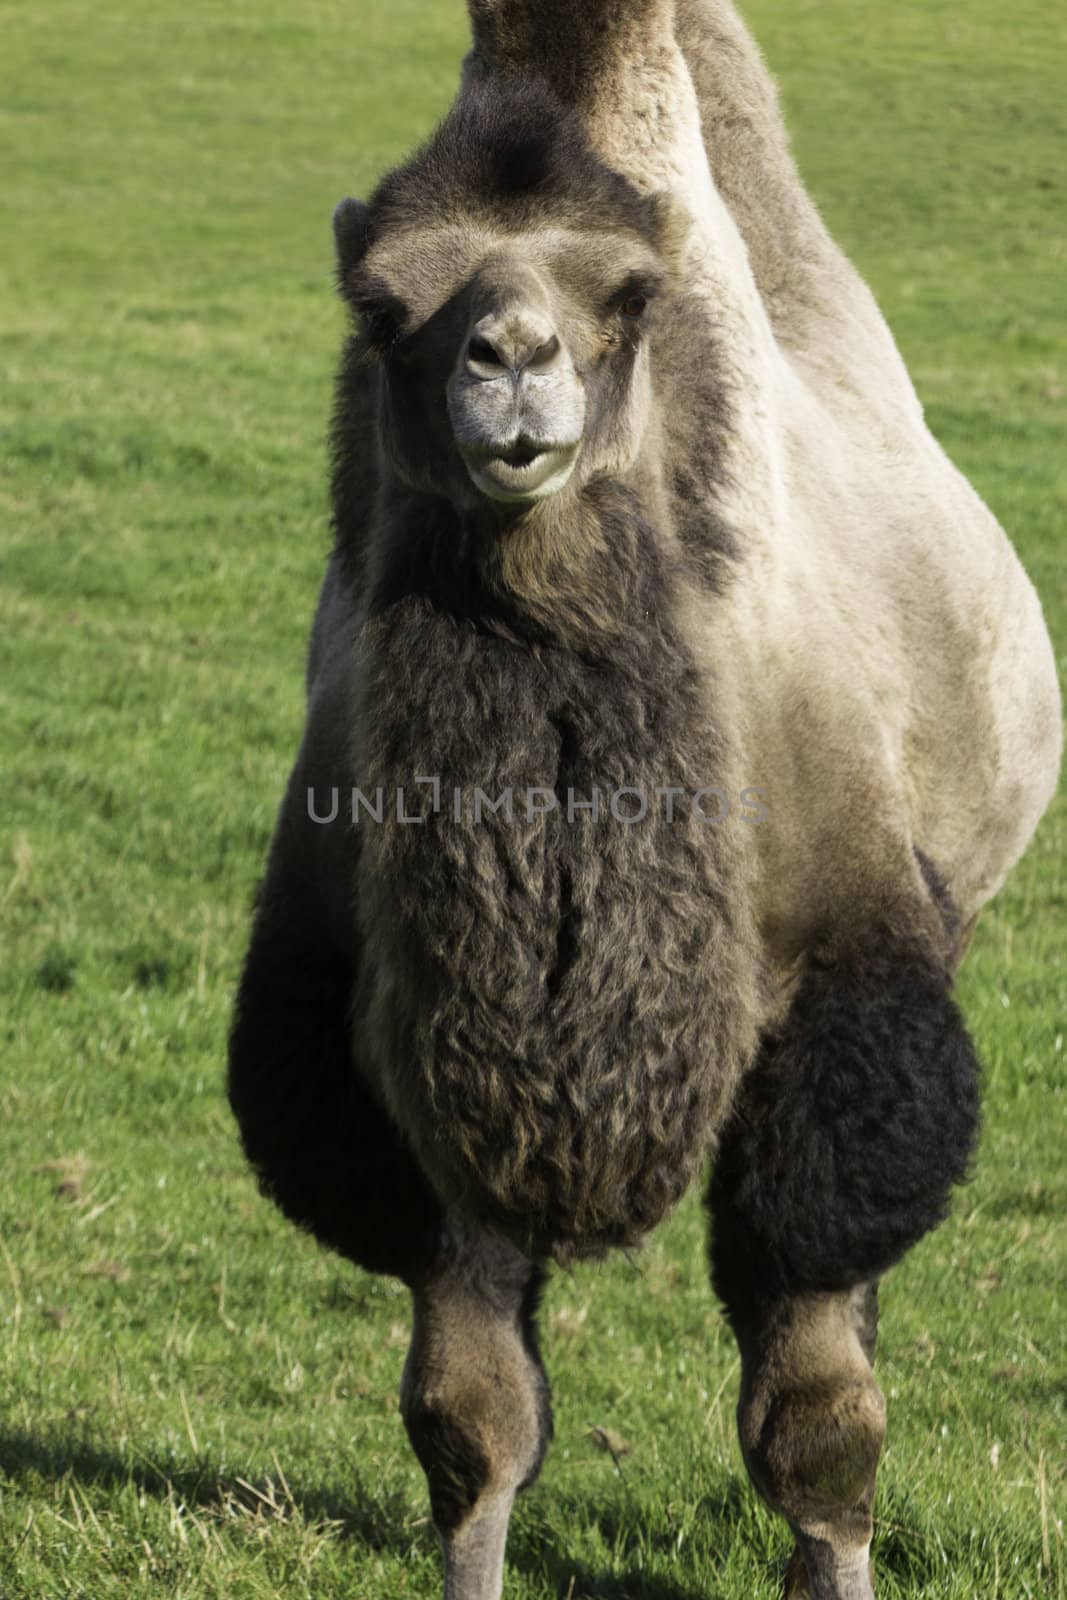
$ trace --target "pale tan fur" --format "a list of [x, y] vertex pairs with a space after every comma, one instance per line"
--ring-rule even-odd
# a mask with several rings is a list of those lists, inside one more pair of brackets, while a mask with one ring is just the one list
[[[857, 878], [890, 889], [918, 844], [942, 871], [965, 924], [997, 889], [1024, 848], [1055, 787], [1061, 752], [1060, 704], [1054, 662], [1036, 593], [997, 522], [930, 435], [901, 358], [869, 291], [826, 232], [794, 169], [769, 78], [734, 9], [723, 0], [679, 0], [679, 32], [698, 87], [711, 168], [744, 236], [782, 362], [801, 382], [781, 385], [787, 492], [783, 517], [772, 529], [751, 531], [762, 560], [748, 567], [729, 621], [748, 685], [750, 759], [772, 791], [775, 825], [760, 836], [767, 849], [765, 920], [785, 954], [856, 904]], [[828, 844], [836, 860], [860, 869], [827, 875]]]

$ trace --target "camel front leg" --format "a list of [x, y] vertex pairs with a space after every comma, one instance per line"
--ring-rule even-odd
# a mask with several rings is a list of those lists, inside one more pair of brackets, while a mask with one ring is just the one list
[[535, 1480], [552, 1434], [549, 1385], [538, 1352], [535, 1319], [543, 1273], [510, 1246], [471, 1224], [449, 1221], [434, 1266], [414, 1288], [414, 1333], [402, 1380], [401, 1409], [408, 1435], [427, 1477], [433, 1518], [444, 1556], [444, 1600], [500, 1600], [509, 1517], [517, 1493]]
[[876, 1279], [945, 1216], [952, 1184], [965, 1174], [978, 1125], [977, 1062], [951, 995], [947, 965], [926, 940], [882, 931], [809, 964], [781, 1029], [766, 1040], [742, 1084], [717, 1154], [709, 1198], [712, 1220], [712, 1275], [738, 1340], [743, 1363], [738, 1428], [747, 1469], [759, 1493], [790, 1522], [798, 1544], [787, 1592], [820, 1600], [872, 1600], [869, 1561], [875, 1476], [885, 1430], [885, 1405], [872, 1371], [876, 1332]]

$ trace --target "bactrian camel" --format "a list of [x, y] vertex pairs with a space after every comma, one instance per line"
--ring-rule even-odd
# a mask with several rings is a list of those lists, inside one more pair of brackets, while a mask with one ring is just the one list
[[450, 1600], [497, 1600], [512, 1500], [536, 1477], [552, 1433], [549, 1390], [535, 1332], [546, 1267], [640, 1241], [710, 1161], [711, 1276], [741, 1348], [740, 1439], [753, 1484], [796, 1533], [790, 1588], [831, 1600], [869, 1598], [872, 1503], [886, 1409], [873, 1375], [877, 1279], [940, 1220], [974, 1150], [978, 1066], [950, 988], [976, 917], [1022, 852], [1055, 786], [1062, 730], [1053, 658], [1035, 593], [997, 522], [933, 440], [895, 344], [868, 290], [827, 234], [796, 173], [767, 71], [727, 0], [470, 0], [474, 36], [454, 108], [422, 150], [334, 216], [340, 287], [356, 321], [337, 384], [333, 494], [335, 537], [309, 651], [307, 722], [258, 901], [231, 1039], [229, 1094], [261, 1185], [293, 1220], [368, 1271], [396, 1275], [411, 1288], [415, 1320], [400, 1405], [427, 1480]]

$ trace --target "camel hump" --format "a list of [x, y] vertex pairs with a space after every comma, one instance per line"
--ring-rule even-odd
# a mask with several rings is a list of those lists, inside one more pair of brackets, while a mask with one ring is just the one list
[[469, 0], [474, 50], [479, 65], [505, 75], [544, 80], [566, 103], [587, 111], [597, 102], [618, 97], [620, 73], [637, 70], [658, 53], [674, 50], [674, 0], [561, 0]]

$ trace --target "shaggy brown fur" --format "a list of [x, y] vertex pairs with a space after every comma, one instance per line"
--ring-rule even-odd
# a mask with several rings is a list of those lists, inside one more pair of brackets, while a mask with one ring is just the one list
[[[427, 577], [405, 551], [406, 595], [386, 576], [366, 626], [359, 771], [388, 795], [423, 772], [440, 773], [445, 803], [437, 816], [413, 794], [408, 809], [427, 818], [424, 827], [389, 823], [364, 834], [356, 893], [369, 954], [363, 976], [367, 1024], [382, 1092], [441, 1196], [504, 1231], [531, 1254], [559, 1256], [637, 1241], [685, 1190], [721, 1121], [748, 1050], [752, 951], [740, 879], [739, 824], [717, 828], [683, 813], [621, 824], [608, 806], [614, 791], [700, 790], [723, 771], [722, 740], [706, 710], [695, 664], [673, 624], [670, 574], [634, 497], [601, 484], [585, 498], [600, 554], [587, 593], [615, 624], [606, 639], [590, 626], [581, 652], [551, 636], [549, 616], [533, 616], [511, 596], [501, 618], [488, 585], [481, 606], [454, 612], [426, 597]], [[516, 795], [518, 813], [475, 817], [468, 798], [458, 823], [448, 798], [454, 789]], [[548, 813], [528, 821], [521, 800], [533, 788], [558, 799]], [[567, 815], [568, 795], [587, 803], [599, 788], [601, 813]], [[380, 714], [394, 703], [418, 708], [417, 719]]]

